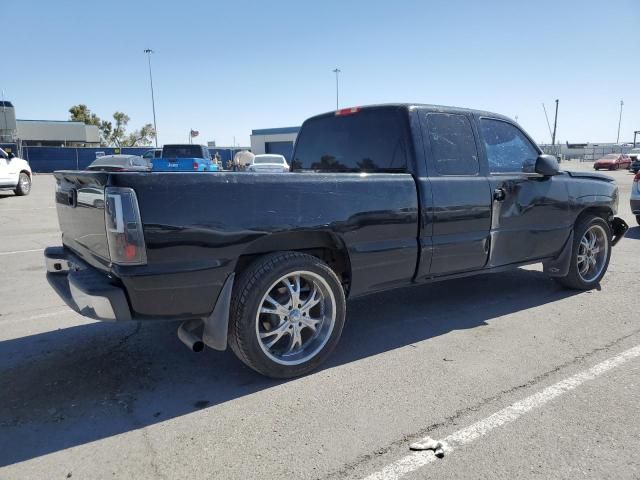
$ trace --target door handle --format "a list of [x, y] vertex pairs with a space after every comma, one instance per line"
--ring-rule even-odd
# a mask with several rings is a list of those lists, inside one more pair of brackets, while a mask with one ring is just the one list
[[496, 188], [493, 193], [493, 199], [497, 201], [503, 201], [506, 197], [506, 193], [504, 189], [502, 188]]

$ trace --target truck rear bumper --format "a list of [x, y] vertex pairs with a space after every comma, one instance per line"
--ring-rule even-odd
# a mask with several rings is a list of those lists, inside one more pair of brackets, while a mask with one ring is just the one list
[[93, 319], [105, 321], [123, 321], [132, 320], [131, 311], [123, 288], [116, 285], [104, 274], [90, 267], [63, 247], [49, 247], [44, 251], [48, 282], [69, 307], [82, 315]]

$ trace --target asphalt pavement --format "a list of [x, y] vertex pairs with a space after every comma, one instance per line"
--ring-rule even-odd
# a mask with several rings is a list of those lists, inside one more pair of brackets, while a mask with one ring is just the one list
[[[291, 381], [268, 380], [243, 366], [230, 351], [193, 354], [176, 339], [176, 324], [141, 325], [93, 322], [70, 311], [46, 283], [42, 249], [61, 242], [53, 200], [54, 182], [50, 175], [35, 175], [31, 195], [22, 198], [0, 191], [0, 479], [162, 479], [207, 478], [215, 479], [512, 478], [640, 478], [640, 304], [636, 290], [640, 268], [640, 230], [628, 206], [632, 175], [625, 171], [610, 172], [621, 188], [619, 215], [633, 227], [613, 251], [610, 268], [599, 289], [588, 292], [567, 291], [542, 274], [538, 266], [387, 292], [350, 302], [343, 337], [333, 357], [319, 372]], [[427, 435], [435, 439], [457, 439], [442, 459], [429, 457], [432, 452], [410, 453], [409, 444]], [[569, 162], [566, 169], [589, 169], [589, 165]]]

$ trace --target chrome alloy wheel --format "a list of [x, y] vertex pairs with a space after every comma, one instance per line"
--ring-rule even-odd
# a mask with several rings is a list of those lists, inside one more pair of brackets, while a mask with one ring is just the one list
[[29, 193], [30, 189], [30, 180], [28, 175], [23, 173], [24, 174], [21, 174], [19, 179], [21, 188], [24, 193]]
[[256, 316], [256, 334], [263, 352], [273, 361], [282, 365], [297, 365], [307, 362], [320, 352], [329, 340], [334, 328], [336, 317], [336, 299], [327, 281], [319, 275], [309, 271], [295, 271], [282, 276], [270, 286], [260, 302]]
[[578, 274], [583, 281], [587, 283], [592, 282], [600, 276], [605, 266], [608, 256], [609, 240], [605, 229], [599, 225], [592, 225], [584, 234], [578, 246], [577, 265]]

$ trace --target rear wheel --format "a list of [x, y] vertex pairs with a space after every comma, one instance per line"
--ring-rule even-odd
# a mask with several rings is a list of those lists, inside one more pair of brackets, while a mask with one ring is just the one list
[[19, 176], [18, 184], [14, 192], [18, 196], [24, 196], [29, 194], [31, 189], [31, 179], [27, 172], [21, 172]]
[[611, 230], [608, 223], [601, 217], [593, 215], [588, 215], [579, 220], [574, 229], [573, 247], [570, 268], [567, 276], [556, 278], [560, 283], [570, 288], [582, 290], [589, 290], [598, 285], [607, 270], [611, 253]]
[[338, 343], [344, 325], [346, 305], [343, 289], [337, 276], [330, 267], [316, 257], [296, 252], [280, 252], [260, 258], [243, 272], [234, 289], [231, 305], [229, 339], [230, 346], [241, 361], [251, 368], [264, 375], [275, 378], [290, 378], [308, 373], [325, 360]]

